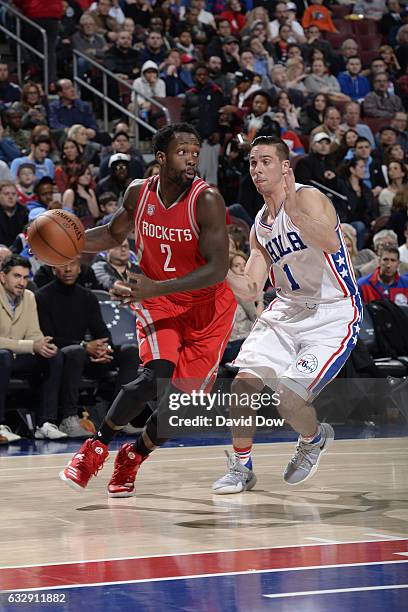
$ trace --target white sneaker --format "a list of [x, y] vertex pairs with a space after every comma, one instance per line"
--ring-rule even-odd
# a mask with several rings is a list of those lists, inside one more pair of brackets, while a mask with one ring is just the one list
[[18, 435], [12, 432], [10, 428], [6, 425], [0, 425], [0, 437], [2, 437], [6, 439], [8, 443], [17, 441], [21, 439], [21, 436]]
[[67, 434], [59, 430], [57, 426], [53, 423], [45, 422], [41, 427], [37, 427], [34, 435], [36, 439], [57, 439], [66, 438]]

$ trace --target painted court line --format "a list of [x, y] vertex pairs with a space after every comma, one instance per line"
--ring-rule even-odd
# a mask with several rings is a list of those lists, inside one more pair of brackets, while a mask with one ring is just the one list
[[[232, 576], [286, 572], [298, 572], [307, 570], [326, 569], [357, 567], [362, 567], [378, 565], [385, 565], [407, 563], [408, 561], [402, 560], [400, 561], [390, 561], [343, 564], [307, 566], [305, 567], [294, 567], [274, 569], [250, 570], [230, 572], [197, 574], [167, 577], [113, 581], [107, 582], [96, 582], [76, 584], [64, 584], [48, 587], [41, 587], [21, 589], [15, 588], [8, 590], [0, 590], [0, 593], [17, 592], [51, 591], [55, 590], [84, 588], [131, 584], [147, 583], [154, 582], [188, 580], [216, 577]], [[281, 594], [282, 598], [287, 594]], [[269, 595], [263, 595], [266, 597], [272, 597]]]
[[[283, 547], [281, 545], [273, 546], [268, 546], [253, 548], [240, 548], [211, 550], [189, 551], [185, 552], [159, 553], [148, 555], [125, 557], [114, 557], [91, 559], [84, 559], [69, 561], [56, 561], [47, 563], [16, 565], [10, 565], [0, 566], [0, 570], [19, 569], [23, 569], [37, 567], [45, 567], [49, 566], [108, 562], [113, 561], [117, 561], [138, 560], [167, 557], [181, 557], [189, 555], [219, 554], [223, 553], [246, 552], [252, 552], [285, 548], [286, 549], [314, 547], [318, 545], [305, 543], [301, 545], [297, 544], [287, 545]], [[377, 543], [383, 541], [388, 543], [388, 539], [380, 540], [361, 540], [345, 541], [340, 543], [341, 545]], [[403, 543], [408, 543], [408, 539], [402, 537], [398, 540]], [[329, 544], [322, 543], [321, 546], [329, 546]], [[404, 555], [408, 553], [393, 553]]]
[[359, 592], [363, 591], [367, 591], [397, 589], [403, 589], [408, 588], [408, 583], [403, 585], [383, 585], [364, 587], [347, 588], [339, 589], [320, 590], [314, 591], [308, 591], [288, 593], [276, 594], [266, 594], [262, 596], [273, 599], [275, 598], [298, 597], [314, 595], [321, 595], [339, 593]]

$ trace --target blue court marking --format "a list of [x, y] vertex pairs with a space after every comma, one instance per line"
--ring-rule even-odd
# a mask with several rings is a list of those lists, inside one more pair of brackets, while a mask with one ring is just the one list
[[[72, 439], [65, 441], [58, 441], [23, 439], [16, 443], [0, 446], [0, 457], [55, 454], [64, 453], [73, 453], [78, 450], [83, 441]], [[408, 436], [408, 424], [388, 424], [374, 427], [358, 426], [335, 426], [335, 435], [337, 440], [356, 439], [387, 438]], [[188, 447], [192, 446], [231, 445], [231, 437], [212, 437], [208, 436], [202, 437], [191, 437], [176, 438], [166, 443], [164, 447]], [[258, 431], [254, 442], [262, 443], [293, 442], [297, 440], [297, 434], [291, 430], [273, 431]], [[110, 446], [111, 451], [118, 450], [125, 440], [133, 441], [135, 437], [117, 436]]]
[[[133, 612], [137, 610], [144, 612], [172, 611], [205, 612], [263, 612], [269, 610], [284, 612], [294, 612], [298, 610], [305, 612], [374, 612], [400, 612], [406, 608], [408, 588], [377, 590], [285, 597], [286, 593], [321, 590], [408, 585], [408, 563], [371, 564], [346, 567], [307, 569], [303, 570], [264, 572], [194, 578], [183, 578], [175, 580], [160, 580], [66, 589], [40, 590], [31, 593], [65, 593], [66, 604], [24, 604], [12, 605], [7, 603], [7, 594], [0, 595], [0, 609], [4, 612], [53, 610], [63, 612], [89, 612], [89, 608], [114, 612]], [[283, 594], [278, 599], [270, 599], [264, 595]]]

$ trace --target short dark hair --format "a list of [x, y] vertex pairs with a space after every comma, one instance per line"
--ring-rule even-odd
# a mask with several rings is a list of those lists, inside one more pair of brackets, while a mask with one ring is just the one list
[[124, 131], [120, 131], [116, 133], [115, 133], [112, 139], [112, 141], [116, 140], [118, 137], [122, 136], [126, 137], [127, 140], [130, 140], [129, 134]]
[[385, 252], [397, 254], [398, 259], [400, 259], [400, 255], [398, 247], [391, 245], [385, 244], [382, 251], [380, 259], [382, 257]]
[[251, 144], [251, 149], [256, 146], [261, 145], [274, 146], [276, 150], [276, 153], [281, 162], [282, 161], [289, 160], [290, 154], [289, 148], [285, 142], [281, 139], [274, 136], [257, 136]]
[[354, 55], [347, 58], [346, 65], [350, 60], [354, 60], [356, 59], [360, 61], [360, 64], [361, 62], [362, 64], [361, 59], [358, 55]]
[[31, 264], [29, 260], [19, 255], [13, 255], [7, 259], [4, 263], [2, 268], [2, 272], [6, 274], [10, 272], [13, 267], [21, 266], [31, 270]]
[[370, 146], [370, 147], [372, 146], [368, 138], [361, 136], [358, 138], [357, 139], [355, 144], [355, 148], [359, 143], [363, 142], [367, 142]]
[[51, 148], [51, 141], [49, 137], [45, 135], [38, 135], [40, 136], [35, 136], [31, 139], [31, 143], [33, 146], [37, 146], [43, 143], [45, 143], [49, 145]]
[[112, 201], [118, 201], [118, 197], [115, 193], [111, 192], [108, 191], [101, 194], [99, 198], [98, 197], [98, 202], [99, 206], [103, 206]]
[[45, 176], [40, 179], [39, 179], [35, 185], [33, 190], [36, 195], [39, 195], [39, 188], [44, 185], [48, 184], [54, 186], [55, 184], [54, 180], [50, 177], [49, 176]]
[[190, 124], [186, 122], [178, 122], [164, 127], [159, 130], [154, 136], [152, 140], [153, 149], [154, 155], [160, 151], [166, 153], [169, 145], [171, 141], [176, 133], [186, 133], [193, 134], [201, 144], [201, 138], [195, 127]]

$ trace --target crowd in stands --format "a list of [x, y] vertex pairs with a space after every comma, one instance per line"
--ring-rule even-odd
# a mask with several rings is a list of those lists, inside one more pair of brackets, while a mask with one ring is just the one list
[[[43, 92], [41, 66], [33, 56], [23, 51], [23, 82], [17, 80], [13, 43], [9, 39], [10, 55], [0, 59], [0, 262], [4, 261], [0, 289], [1, 318], [0, 331], [0, 442], [13, 438], [6, 426], [4, 408], [10, 374], [25, 368], [43, 372], [45, 398], [50, 375], [54, 386], [69, 367], [75, 382], [94, 361], [120, 369], [119, 381], [130, 380], [134, 373], [126, 368], [118, 347], [111, 348], [110, 335], [95, 314], [92, 341], [85, 343], [85, 319], [66, 335], [46, 312], [61, 299], [61, 313], [71, 308], [70, 300], [90, 300], [90, 313], [99, 308], [91, 289], [108, 289], [137, 265], [131, 242], [96, 256], [91, 267], [78, 264], [54, 272], [35, 259], [27, 245], [27, 227], [43, 211], [61, 207], [76, 213], [88, 228], [107, 221], [118, 206], [130, 181], [159, 172], [149, 150], [150, 133], [140, 127], [141, 142], [135, 142], [132, 122], [117, 110], [110, 111], [109, 133], [103, 129], [101, 104], [74, 83], [72, 51], [76, 50], [85, 55], [78, 60], [78, 76], [100, 90], [102, 81], [88, 59], [100, 63], [131, 86], [133, 94], [126, 97], [116, 81], [108, 78], [108, 94], [154, 128], [163, 126], [166, 118], [150, 99], [156, 98], [165, 105], [172, 101], [178, 117], [194, 125], [203, 139], [199, 168], [201, 176], [222, 191], [229, 213], [231, 271], [241, 274], [248, 254], [248, 232], [262, 203], [248, 175], [248, 146], [256, 135], [275, 134], [288, 144], [297, 182], [318, 186], [332, 201], [342, 224], [354, 269], [365, 301], [385, 297], [403, 305], [408, 302], [408, 70], [408, 4], [398, 0], [359, 0], [355, 3], [313, 0], [309, 3], [254, 0], [16, 0], [14, 6], [47, 31], [49, 90]], [[55, 437], [80, 433], [77, 412], [78, 382], [65, 392], [66, 403], [59, 407], [48, 400], [38, 412], [38, 437]], [[239, 316], [224, 361], [232, 360], [263, 303], [274, 291], [270, 286], [255, 304], [239, 303]], [[17, 294], [27, 284], [37, 292], [38, 321], [32, 321], [23, 333], [14, 331], [13, 320], [26, 300], [34, 318], [33, 298]], [[38, 32], [25, 23], [22, 36], [32, 45], [41, 48]], [[9, 357], [17, 353], [13, 368]], [[1, 17], [12, 28], [11, 20]]]

